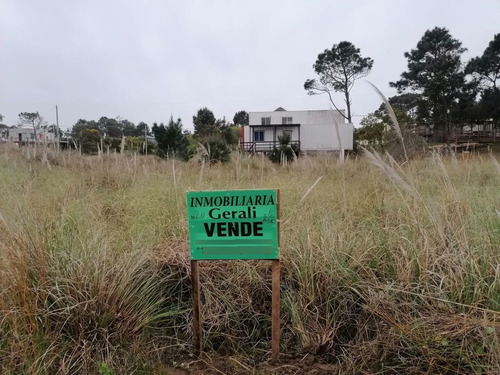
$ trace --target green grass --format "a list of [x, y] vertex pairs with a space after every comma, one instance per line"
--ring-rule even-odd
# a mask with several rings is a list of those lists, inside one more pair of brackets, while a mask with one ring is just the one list
[[[203, 168], [196, 162], [182, 163], [141, 156], [83, 156], [3, 147], [0, 152], [0, 373], [22, 374], [168, 373], [162, 363], [187, 362], [192, 345], [189, 252], [185, 194], [187, 190], [281, 188], [282, 331], [281, 350], [285, 355], [313, 353], [323, 361], [338, 364], [340, 373], [437, 374], [500, 373], [500, 216], [500, 173], [490, 155], [422, 158], [402, 165], [378, 156], [354, 158], [339, 166], [333, 157], [305, 157], [286, 167], [277, 166], [260, 157], [234, 157], [232, 163]], [[251, 367], [270, 357], [270, 265], [263, 261], [233, 261], [229, 262], [201, 262], [204, 347], [210, 353], [244, 355]]]

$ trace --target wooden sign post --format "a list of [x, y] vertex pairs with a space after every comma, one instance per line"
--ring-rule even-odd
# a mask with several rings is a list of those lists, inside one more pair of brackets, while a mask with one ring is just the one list
[[272, 360], [276, 362], [279, 358], [280, 313], [280, 273], [279, 250], [279, 190], [230, 190], [226, 191], [214, 191], [188, 192], [187, 196], [192, 282], [194, 347], [196, 356], [202, 353], [201, 304], [199, 270], [198, 260], [259, 259], [268, 259], [272, 261]]
[[192, 291], [193, 322], [194, 349], [196, 356], [200, 356], [202, 351], [202, 343], [201, 308], [200, 281], [199, 276], [198, 260], [191, 260], [191, 269]]
[[272, 361], [274, 362], [278, 361], [279, 357], [280, 330], [280, 264], [279, 260], [272, 260], [272, 324], [271, 328], [272, 334]]

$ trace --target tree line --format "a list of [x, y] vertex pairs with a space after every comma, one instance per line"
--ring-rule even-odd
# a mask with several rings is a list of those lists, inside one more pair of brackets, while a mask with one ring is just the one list
[[[466, 62], [462, 60], [463, 53], [467, 50], [458, 39], [454, 38], [446, 28], [436, 27], [425, 32], [414, 49], [404, 53], [407, 63], [407, 70], [401, 73], [399, 81], [389, 82], [389, 86], [397, 89], [398, 94], [388, 99], [401, 122], [408, 128], [418, 126], [424, 130], [434, 141], [450, 141], [452, 134], [462, 130], [465, 126], [488, 125], [492, 129], [498, 129], [500, 125], [500, 90], [498, 86], [500, 79], [500, 34], [496, 34], [480, 56], [475, 57]], [[355, 81], [369, 74], [374, 64], [373, 59], [361, 56], [360, 50], [351, 43], [344, 41], [319, 54], [313, 68], [319, 78], [306, 80], [304, 87], [310, 95], [327, 94], [333, 107], [339, 109], [331, 94], [335, 92], [343, 92], [347, 112], [344, 116], [348, 122], [352, 122], [351, 99], [350, 93]], [[388, 124], [388, 115], [384, 105], [361, 120], [362, 127], [357, 132], [358, 137], [372, 143], [383, 143], [383, 133]]]
[[[435, 141], [449, 141], [452, 135], [466, 126], [487, 125], [492, 129], [499, 129], [500, 122], [500, 34], [495, 34], [482, 54], [466, 62], [462, 61], [462, 55], [467, 50], [458, 39], [454, 38], [446, 28], [436, 27], [425, 32], [414, 49], [404, 53], [407, 63], [407, 68], [397, 81], [389, 82], [389, 86], [397, 89], [397, 94], [388, 99], [405, 132], [414, 133], [415, 126], [423, 130]], [[120, 150], [125, 147], [167, 158], [177, 158], [188, 161], [199, 149], [201, 157], [210, 162], [229, 160], [231, 149], [235, 148], [241, 135], [241, 125], [248, 125], [248, 114], [245, 110], [235, 113], [232, 122], [216, 118], [211, 110], [205, 107], [198, 110], [193, 117], [194, 134], [183, 129], [182, 120], [171, 117], [167, 124], [153, 123], [151, 128], [143, 121], [136, 125], [126, 119], [102, 117], [98, 121], [79, 119], [70, 131], [73, 140], [81, 146], [83, 152], [97, 152], [100, 146]], [[340, 110], [331, 93], [338, 92], [343, 93], [346, 113], [340, 112], [348, 122], [352, 123], [352, 100], [351, 91], [356, 81], [368, 75], [373, 68], [374, 59], [361, 56], [361, 51], [350, 42], [342, 41], [319, 54], [313, 68], [318, 78], [305, 80], [304, 88], [309, 95], [326, 94], [334, 108]], [[361, 120], [361, 128], [356, 130], [356, 137], [372, 145], [381, 145], [387, 142], [388, 112], [383, 104], [376, 110]], [[23, 113], [19, 115], [21, 122], [33, 125], [41, 121], [39, 114]], [[279, 156], [289, 149], [286, 140], [282, 139], [277, 150]]]
[[[165, 158], [175, 158], [186, 161], [190, 159], [199, 151], [200, 156], [206, 161], [212, 163], [217, 161], [224, 162], [229, 161], [231, 152], [238, 145], [242, 130], [241, 126], [248, 125], [249, 117], [248, 113], [243, 110], [236, 112], [231, 123], [224, 118], [217, 119], [211, 110], [205, 107], [198, 110], [193, 117], [194, 133], [184, 129], [181, 118], [174, 120], [172, 115], [167, 124], [154, 122], [151, 127], [146, 123], [142, 121], [137, 124], [121, 117], [111, 118], [103, 116], [96, 120], [79, 119], [68, 132], [63, 133], [59, 128], [60, 136], [69, 140], [84, 153], [91, 154], [103, 151], [123, 152], [129, 150], [145, 154], [155, 155]], [[32, 127], [36, 139], [37, 132], [42, 130], [57, 131], [56, 125], [49, 125], [38, 112], [21, 112], [19, 116], [18, 125]], [[0, 129], [11, 129], [6, 125], [0, 124]], [[5, 117], [0, 114], [0, 123]]]
[[165, 158], [175, 158], [186, 161], [192, 158], [199, 149], [200, 154], [206, 161], [211, 162], [219, 161], [224, 162], [229, 160], [231, 151], [236, 147], [241, 136], [241, 125], [248, 125], [248, 113], [242, 110], [234, 114], [233, 123], [222, 119], [217, 119], [211, 110], [205, 107], [198, 110], [193, 117], [194, 132], [192, 134], [183, 128], [182, 119], [175, 119], [171, 116], [167, 124], [154, 122], [150, 128], [146, 122], [140, 122], [136, 125], [127, 119], [102, 117], [98, 121], [81, 119], [76, 122], [70, 132], [72, 138], [84, 153], [97, 153], [100, 147], [117, 152], [125, 150], [133, 150], [143, 154], [152, 154]]

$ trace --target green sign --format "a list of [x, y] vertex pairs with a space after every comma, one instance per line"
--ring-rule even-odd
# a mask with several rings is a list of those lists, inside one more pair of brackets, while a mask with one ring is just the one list
[[236, 259], [279, 259], [278, 248], [278, 195], [276, 190], [230, 190], [226, 191], [187, 192], [187, 203], [191, 259], [195, 260]]

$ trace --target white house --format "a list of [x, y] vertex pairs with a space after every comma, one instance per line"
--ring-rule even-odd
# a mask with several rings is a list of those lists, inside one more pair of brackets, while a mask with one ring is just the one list
[[298, 144], [301, 151], [330, 151], [353, 150], [353, 138], [354, 128], [352, 124], [345, 123], [345, 119], [339, 111], [329, 110], [287, 111], [280, 107], [273, 112], [249, 112], [249, 125], [243, 127], [242, 138], [240, 144], [241, 149], [251, 152], [268, 152], [278, 145], [279, 137], [284, 134], [290, 134], [292, 144]]
[[48, 128], [40, 129], [36, 129], [36, 136], [37, 138], [35, 142], [35, 133], [32, 127], [25, 127], [20, 126], [16, 127], [8, 128], [8, 141], [15, 143], [21, 144], [42, 143], [54, 143], [56, 140], [56, 134], [48, 130]]

